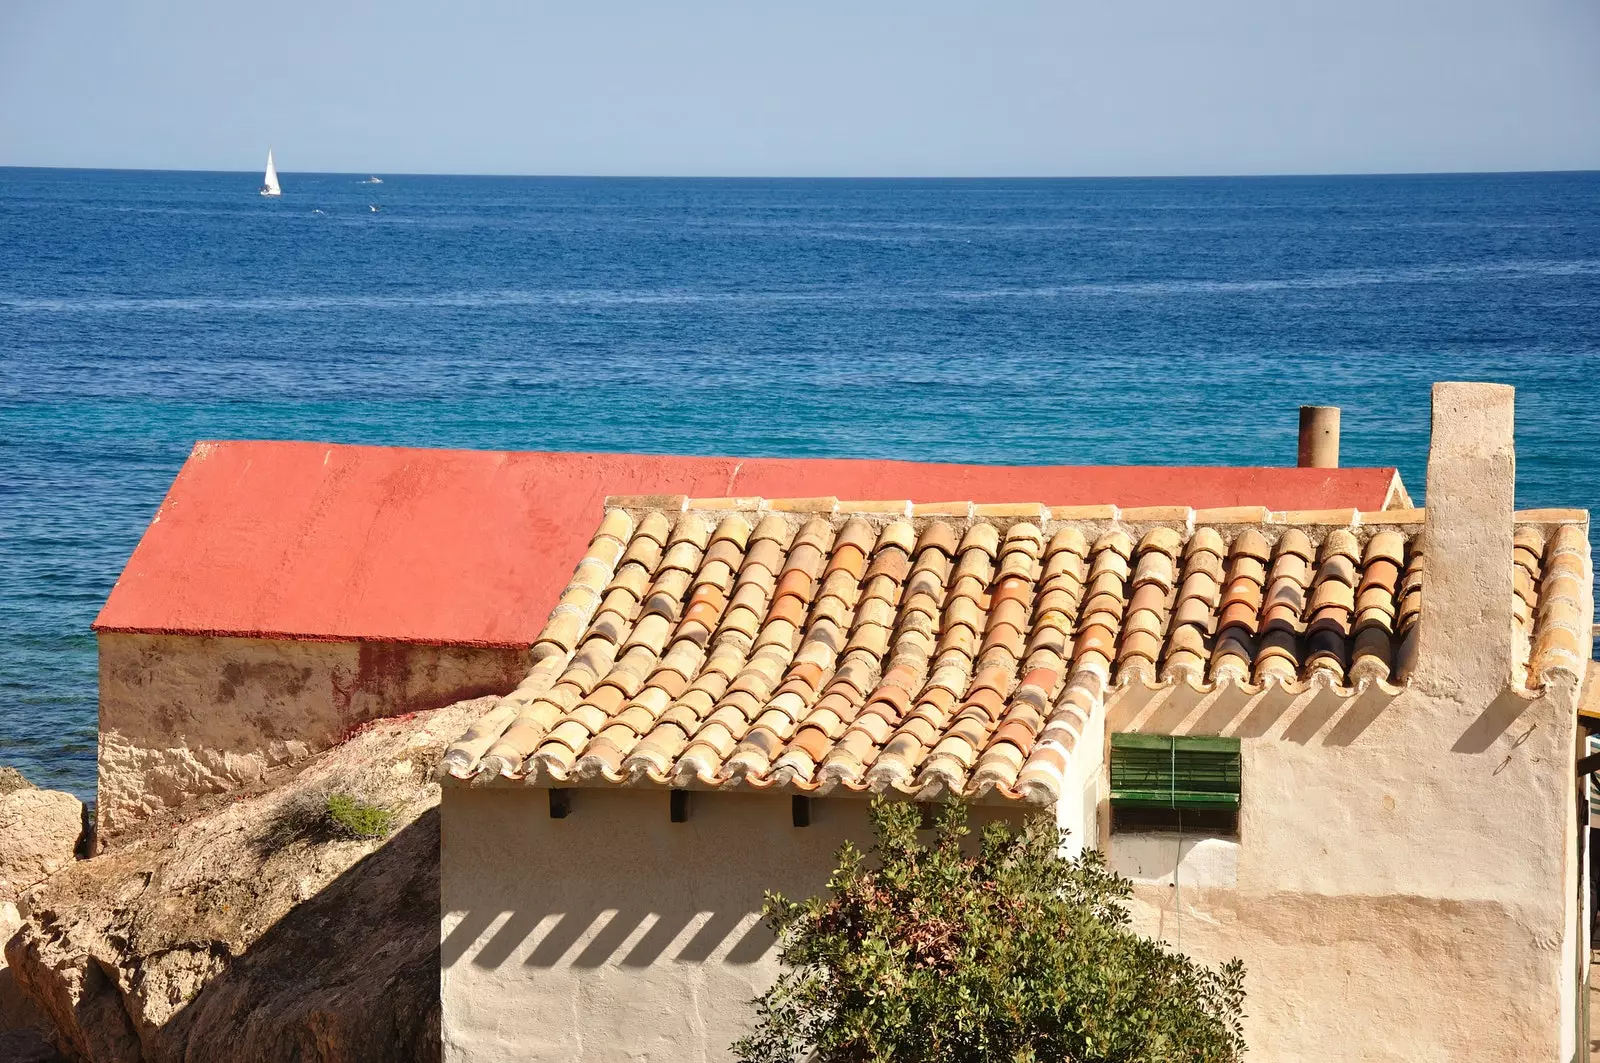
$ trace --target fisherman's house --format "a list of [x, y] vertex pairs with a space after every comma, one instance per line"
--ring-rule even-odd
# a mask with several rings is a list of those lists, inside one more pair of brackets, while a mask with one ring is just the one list
[[1278, 1061], [1572, 1061], [1586, 1048], [1587, 890], [1575, 761], [1594, 610], [1586, 512], [1514, 511], [1513, 392], [1494, 385], [1437, 385], [1424, 510], [1412, 505], [1393, 470], [1340, 469], [1314, 414], [1302, 439], [1305, 468], [985, 468], [894, 463], [498, 454], [290, 444], [201, 444], [102, 613], [101, 827], [112, 832], [196, 793], [229, 788], [330, 743], [361, 720], [491, 691], [503, 695], [446, 754], [442, 810], [441, 986], [446, 1060], [725, 1060], [778, 966], [759, 914], [764, 890], [803, 895], [821, 890], [843, 840], [868, 841], [867, 798], [971, 802], [980, 820], [1046, 811], [1135, 883], [1135, 925], [1206, 962], [1244, 959], [1251, 1058]]

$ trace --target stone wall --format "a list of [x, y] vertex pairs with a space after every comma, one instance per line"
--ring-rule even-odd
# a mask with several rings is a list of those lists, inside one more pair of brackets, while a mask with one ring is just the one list
[[258, 781], [268, 769], [328, 748], [366, 720], [443, 706], [459, 700], [512, 690], [528, 669], [527, 651], [516, 648], [361, 642], [332, 642], [101, 632], [100, 637], [100, 727], [98, 769], [98, 830], [107, 837], [154, 813], [201, 794], [223, 791]]

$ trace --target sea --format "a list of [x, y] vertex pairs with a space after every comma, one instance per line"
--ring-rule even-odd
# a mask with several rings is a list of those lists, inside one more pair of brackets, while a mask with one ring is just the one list
[[282, 173], [282, 198], [258, 196], [259, 173], [0, 169], [0, 763], [18, 766], [37, 783], [93, 797], [97, 671], [92, 621], [194, 441], [209, 438], [283, 438], [429, 446], [891, 458], [989, 463], [1293, 464], [1299, 404], [1341, 405], [1345, 465], [1398, 465], [1414, 499], [1422, 499], [1432, 381], [1495, 380], [1516, 385], [1519, 503], [1600, 508], [1600, 173], [1156, 179], [962, 180], [730, 180], [539, 178]]

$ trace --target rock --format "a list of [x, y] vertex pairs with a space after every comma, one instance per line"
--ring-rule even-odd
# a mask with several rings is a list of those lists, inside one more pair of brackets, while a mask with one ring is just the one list
[[[0, 954], [0, 1032], [40, 1026], [46, 1021], [44, 1014], [31, 999], [24, 994], [16, 984], [14, 975], [5, 964], [3, 954]], [[16, 905], [8, 901], [0, 901], [0, 949], [21, 927], [22, 921]], [[0, 1059], [9, 1058], [0, 1053]]]
[[0, 901], [0, 1060], [38, 1059], [51, 1058], [53, 1054], [39, 1055], [48, 1049], [47, 1018], [34, 1001], [21, 991], [12, 972], [4, 962], [3, 946], [21, 927], [22, 921], [16, 906], [9, 901]]
[[[48, 1014], [57, 1042], [72, 1058], [97, 1063], [271, 1063], [294, 1060], [347, 1063], [440, 1059], [437, 766], [444, 749], [489, 703], [482, 699], [400, 719], [379, 720], [265, 788], [204, 799], [180, 821], [154, 824], [119, 839], [109, 851], [62, 871], [26, 895], [21, 906], [24, 925], [6, 949], [18, 983]], [[328, 796], [338, 792], [390, 811], [394, 830], [383, 840], [350, 839], [327, 816]]]
[[[73, 862], [83, 823], [83, 805], [71, 794], [37, 789], [14, 768], [0, 768], [0, 950], [23, 924], [15, 901], [22, 893]], [[47, 1017], [22, 990], [0, 951], [0, 1059], [41, 1058], [34, 1050], [44, 1045], [42, 1027]]]
[[0, 1033], [0, 1059], [10, 1063], [66, 1063], [66, 1059], [53, 1048], [44, 1032], [38, 1028], [31, 1027]]
[[74, 861], [76, 848], [83, 829], [83, 805], [70, 793], [35, 789], [11, 768], [8, 776], [0, 779], [0, 900], [15, 900], [20, 894]]

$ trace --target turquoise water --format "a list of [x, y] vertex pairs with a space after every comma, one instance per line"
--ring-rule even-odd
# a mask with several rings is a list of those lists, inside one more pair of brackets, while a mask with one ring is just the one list
[[1345, 464], [1394, 464], [1420, 499], [1433, 379], [1492, 379], [1518, 385], [1519, 493], [1523, 505], [1600, 505], [1600, 174], [1080, 181], [726, 181], [479, 178], [284, 174], [281, 200], [257, 197], [258, 174], [0, 169], [0, 757], [44, 783], [92, 794], [97, 666], [89, 624], [194, 440], [209, 437], [303, 438], [414, 445], [889, 457], [984, 462], [1292, 464], [1299, 403], [1343, 405]]

